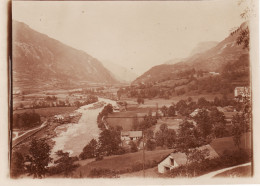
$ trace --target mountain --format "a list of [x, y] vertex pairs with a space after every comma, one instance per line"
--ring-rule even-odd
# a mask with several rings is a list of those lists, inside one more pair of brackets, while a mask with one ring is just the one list
[[13, 77], [13, 85], [14, 89], [19, 90], [55, 88], [61, 88], [75, 86], [85, 83], [116, 83], [117, 81], [113, 78], [108, 70], [103, 66], [101, 62], [83, 51], [75, 49], [32, 29], [27, 25], [17, 21], [13, 21], [12, 63]]
[[185, 61], [185, 58], [175, 58], [170, 60], [169, 60], [164, 63], [165, 64], [169, 65], [178, 63], [182, 61]]
[[196, 47], [191, 51], [190, 56], [192, 56], [196, 54], [202, 53], [214, 47], [218, 44], [218, 42], [212, 41], [207, 41], [209, 42], [204, 42], [198, 43]]
[[109, 70], [114, 78], [121, 82], [129, 82], [127, 83], [131, 82], [137, 78], [137, 74], [136, 74], [125, 67], [122, 66], [111, 62], [106, 61], [102, 61], [103, 65]]
[[[131, 82], [134, 84], [143, 83], [149, 83], [160, 82], [165, 81], [169, 79], [173, 79], [179, 73], [193, 69], [197, 71], [201, 70], [209, 72], [221, 72], [226, 64], [234, 64], [240, 60], [244, 55], [248, 56], [248, 50], [244, 49], [242, 45], [237, 45], [236, 40], [239, 34], [240, 33], [235, 33], [232, 35], [230, 35], [222, 41], [220, 42], [214, 47], [207, 50], [205, 49], [206, 47], [199, 47], [205, 44], [197, 46], [192, 53], [194, 53], [193, 55], [181, 61], [174, 64], [164, 64], [153, 67], [146, 72], [142, 75], [138, 77], [135, 81]], [[205, 50], [207, 51], [202, 52], [198, 53], [194, 51], [199, 51], [201, 50]], [[207, 46], [213, 46], [211, 44], [207, 44]]]

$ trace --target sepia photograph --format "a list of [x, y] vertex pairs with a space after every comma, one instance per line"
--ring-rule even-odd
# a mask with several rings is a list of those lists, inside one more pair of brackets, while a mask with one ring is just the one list
[[256, 175], [254, 136], [257, 131], [254, 119], [253, 99], [254, 85], [253, 67], [258, 67], [258, 1], [254, 0], [140, 1], [27, 1], [17, 0], [11, 2], [11, 13], [10, 24], [11, 44], [9, 71], [9, 94], [10, 100], [8, 130], [9, 179], [14, 181], [40, 179], [44, 180], [61, 178], [98, 180], [102, 179], [117, 180], [138, 179], [145, 180], [153, 179], [168, 180], [172, 185], [176, 179], [184, 180], [253, 179]]

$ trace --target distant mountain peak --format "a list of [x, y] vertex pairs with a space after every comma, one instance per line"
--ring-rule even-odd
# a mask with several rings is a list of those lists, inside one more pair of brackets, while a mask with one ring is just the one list
[[102, 60], [103, 65], [110, 71], [115, 78], [116, 79], [121, 82], [128, 82], [128, 83], [133, 81], [133, 80], [137, 78], [138, 75], [133, 72], [129, 69], [127, 69], [127, 68], [120, 65], [106, 60]]

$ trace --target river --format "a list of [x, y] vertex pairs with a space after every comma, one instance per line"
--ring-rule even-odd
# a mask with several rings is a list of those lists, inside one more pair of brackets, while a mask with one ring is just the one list
[[103, 101], [106, 103], [103, 107], [92, 109], [94, 108], [90, 108], [95, 104], [91, 104], [80, 107], [77, 111], [78, 112], [82, 113], [82, 115], [80, 119], [79, 120], [78, 124], [65, 124], [60, 126], [55, 129], [57, 136], [52, 139], [56, 142], [51, 152], [51, 157], [55, 158], [55, 153], [59, 150], [63, 150], [63, 152], [69, 152], [71, 156], [77, 156], [82, 152], [83, 148], [87, 145], [90, 140], [94, 138], [97, 139], [101, 131], [98, 127], [97, 122], [97, 115], [101, 112], [105, 105], [110, 103], [114, 106], [116, 105], [116, 101], [108, 100], [110, 99], [99, 98], [99, 102]]

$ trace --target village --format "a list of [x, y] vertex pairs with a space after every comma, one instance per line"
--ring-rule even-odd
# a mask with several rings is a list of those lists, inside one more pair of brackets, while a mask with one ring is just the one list
[[[182, 99], [175, 102], [171, 100], [160, 101], [145, 99], [141, 101], [128, 98], [121, 94], [117, 99], [118, 92], [111, 93], [115, 101], [113, 105], [107, 103], [96, 98], [93, 93], [86, 95], [82, 90], [77, 90], [77, 93], [70, 93], [64, 98], [74, 101], [75, 105], [71, 106], [69, 101], [64, 101], [65, 105], [62, 108], [54, 104], [61, 102], [59, 94], [52, 96], [47, 96], [44, 100], [50, 100], [40, 105], [51, 106], [46, 108], [33, 108], [33, 113], [39, 113], [41, 121], [45, 121], [44, 125], [30, 129], [14, 130], [13, 143], [13, 148], [19, 151], [26, 151], [25, 145], [29, 145], [29, 141], [35, 137], [40, 138], [44, 137], [52, 147], [56, 144], [52, 139], [64, 132], [54, 128], [60, 128], [57, 126], [65, 126], [72, 123], [77, 124], [82, 116], [82, 112], [74, 111], [82, 105], [93, 105], [82, 109], [85, 111], [99, 109], [103, 109], [97, 117], [97, 125], [100, 130], [99, 137], [88, 142], [79, 157], [74, 163], [79, 164], [76, 169], [72, 169], [70, 175], [74, 177], [82, 176], [87, 177], [119, 176], [126, 177], [138, 174], [143, 177], [146, 174], [158, 177], [165, 176], [176, 176], [174, 170], [193, 165], [195, 163], [207, 161], [216, 161], [239, 150], [243, 150], [243, 156], [249, 157], [251, 153], [251, 142], [250, 125], [243, 129], [238, 133], [240, 141], [236, 143], [233, 136], [235, 116], [240, 114], [242, 118], [244, 108], [250, 98], [250, 90], [246, 87], [235, 87], [234, 92], [233, 99], [230, 101], [216, 98], [211, 101], [204, 98], [193, 99], [189, 97], [185, 100]], [[45, 109], [49, 110], [55, 106], [67, 110], [62, 110], [51, 113], [38, 112], [38, 110]], [[109, 130], [112, 136], [103, 144], [100, 142], [102, 134]], [[247, 163], [248, 158], [242, 157], [238, 158], [231, 166], [241, 163]], [[186, 133], [190, 129], [195, 130], [192, 137], [189, 139]], [[199, 139], [195, 131], [205, 133], [204, 139]], [[93, 141], [102, 144], [98, 149], [93, 148]], [[208, 121], [212, 123], [210, 129], [206, 129], [204, 125], [209, 125]], [[181, 135], [185, 136], [185, 143], [180, 141]], [[231, 165], [222, 164], [219, 168], [225, 168]], [[126, 164], [125, 167], [118, 167], [117, 164]], [[114, 161], [118, 162], [113, 165], [107, 161]], [[197, 144], [190, 142], [186, 140], [195, 140]], [[19, 109], [18, 112], [24, 110], [27, 112], [26, 108]], [[126, 158], [129, 158], [128, 164], [124, 162]], [[88, 163], [82, 164], [86, 159], [89, 159]], [[197, 173], [192, 176], [197, 176], [203, 173]], [[133, 158], [133, 162], [129, 160]]]

